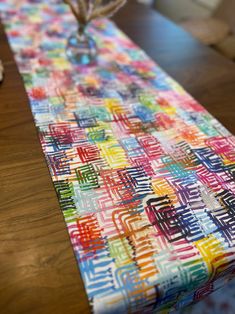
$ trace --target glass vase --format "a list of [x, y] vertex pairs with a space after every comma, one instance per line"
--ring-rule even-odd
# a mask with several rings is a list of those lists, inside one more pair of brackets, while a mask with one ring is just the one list
[[66, 50], [66, 52], [67, 56], [71, 63], [78, 65], [86, 65], [95, 63], [97, 55], [97, 48], [96, 44], [94, 40], [87, 32], [84, 26], [80, 26], [78, 30], [78, 32], [74, 32], [68, 39]]

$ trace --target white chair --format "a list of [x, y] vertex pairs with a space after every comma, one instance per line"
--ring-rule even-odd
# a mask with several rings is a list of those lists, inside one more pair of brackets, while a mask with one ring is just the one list
[[200, 18], [190, 19], [185, 21], [180, 24], [195, 37], [205, 44], [214, 46], [220, 51], [228, 57], [235, 60], [235, 0], [223, 0], [219, 6], [215, 11], [211, 17], [207, 18]]
[[[218, 14], [216, 10], [211, 17], [201, 18], [192, 18], [181, 22], [181, 25], [195, 37], [205, 44], [210, 45], [214, 45], [218, 43], [224, 39], [228, 34], [230, 32], [230, 28], [229, 25], [226, 20], [220, 19], [220, 15]], [[227, 1], [222, 1], [225, 2], [227, 3]]]

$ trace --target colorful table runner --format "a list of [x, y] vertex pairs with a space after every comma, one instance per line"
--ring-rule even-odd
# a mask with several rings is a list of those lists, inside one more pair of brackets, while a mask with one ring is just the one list
[[234, 275], [235, 207], [235, 186], [234, 182], [235, 164], [235, 141], [231, 134], [114, 25], [108, 20], [97, 21], [90, 26], [90, 31], [96, 40], [99, 50], [97, 66], [76, 67], [67, 60], [65, 50], [67, 38], [76, 28], [76, 23], [68, 8], [61, 1], [49, 0], [0, 0], [0, 9], [3, 22], [29, 97], [31, 108], [42, 146], [65, 220], [73, 247], [90, 302], [95, 313], [152, 313], [177, 309], [197, 301], [225, 284]]

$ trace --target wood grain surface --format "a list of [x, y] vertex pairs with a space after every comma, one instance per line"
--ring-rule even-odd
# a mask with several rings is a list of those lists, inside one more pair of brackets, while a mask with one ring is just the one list
[[[5, 66], [5, 79], [0, 88], [0, 194], [1, 198], [0, 207], [0, 314], [6, 314], [48, 314], [89, 313], [89, 307], [65, 225], [47, 167], [42, 152], [25, 91], [3, 31], [1, 26], [0, 31], [0, 57], [3, 61]], [[204, 47], [182, 30], [155, 12], [132, 0], [116, 15], [115, 20], [122, 29], [171, 75], [180, 83], [231, 131], [235, 133], [235, 65], [208, 48]]]

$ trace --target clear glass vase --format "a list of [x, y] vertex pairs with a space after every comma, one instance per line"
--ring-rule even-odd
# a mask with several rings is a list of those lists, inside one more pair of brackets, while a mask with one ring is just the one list
[[71, 63], [78, 65], [86, 65], [95, 63], [97, 55], [97, 48], [96, 44], [94, 40], [86, 31], [85, 26], [79, 26], [78, 32], [73, 33], [68, 39], [66, 50], [66, 52], [67, 56]]

